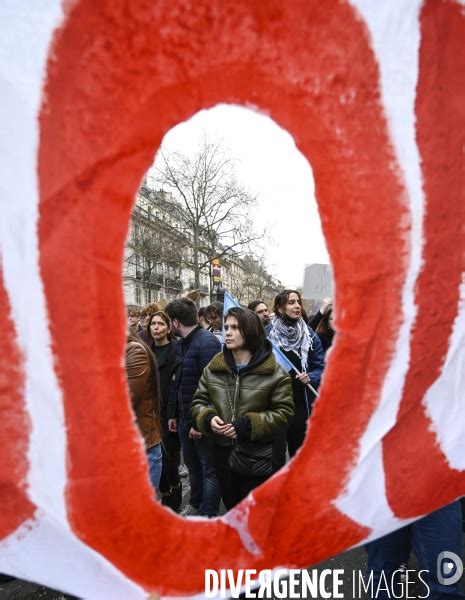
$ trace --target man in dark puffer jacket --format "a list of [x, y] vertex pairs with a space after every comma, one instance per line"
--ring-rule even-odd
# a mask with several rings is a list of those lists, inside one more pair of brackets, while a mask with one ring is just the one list
[[212, 440], [204, 436], [194, 427], [191, 411], [191, 403], [204, 369], [210, 361], [221, 349], [221, 344], [215, 336], [198, 325], [197, 308], [194, 302], [188, 298], [181, 298], [171, 301], [164, 310], [171, 320], [173, 331], [182, 338], [176, 349], [176, 362], [173, 368], [169, 402], [167, 409], [169, 431], [178, 431], [185, 462], [188, 469], [191, 488], [190, 505], [199, 514], [207, 516], [216, 516], [219, 508], [220, 493], [213, 460]]

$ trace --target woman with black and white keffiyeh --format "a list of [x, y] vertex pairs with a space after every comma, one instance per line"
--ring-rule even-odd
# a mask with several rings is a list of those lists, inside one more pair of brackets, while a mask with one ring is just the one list
[[277, 345], [300, 373], [291, 372], [295, 411], [294, 417], [288, 423], [286, 435], [289, 454], [292, 457], [303, 443], [305, 436], [307, 424], [315, 397], [306, 384], [310, 383], [313, 388], [318, 389], [324, 365], [324, 354], [320, 339], [311, 328], [307, 325], [302, 316], [302, 302], [300, 294], [294, 290], [285, 290], [276, 296], [273, 309], [275, 316], [268, 330], [268, 338]]

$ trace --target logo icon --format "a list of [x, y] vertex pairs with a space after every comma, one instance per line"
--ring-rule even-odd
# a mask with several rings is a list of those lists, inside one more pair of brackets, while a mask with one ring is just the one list
[[443, 585], [452, 585], [460, 579], [463, 573], [463, 563], [460, 557], [454, 553], [449, 551], [445, 551], [438, 554], [437, 565], [437, 574], [439, 583]]

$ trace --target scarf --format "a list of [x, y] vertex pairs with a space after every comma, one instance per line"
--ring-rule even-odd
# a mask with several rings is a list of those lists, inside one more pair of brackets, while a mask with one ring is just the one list
[[297, 321], [284, 316], [283, 318], [276, 316], [272, 323], [268, 337], [274, 342], [280, 346], [286, 351], [292, 351], [298, 355], [301, 361], [302, 368], [302, 372], [306, 371], [309, 350], [313, 350], [312, 340], [307, 325], [301, 316]]

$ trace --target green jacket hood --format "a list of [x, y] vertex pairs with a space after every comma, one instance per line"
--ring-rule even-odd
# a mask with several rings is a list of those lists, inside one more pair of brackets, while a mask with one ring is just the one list
[[[261, 375], [272, 375], [276, 367], [276, 361], [272, 350], [272, 346], [269, 340], [266, 340], [264, 346], [254, 353], [248, 365], [242, 368], [240, 372], [241, 376], [247, 373], [251, 373]], [[222, 352], [217, 354], [208, 365], [212, 372], [228, 372], [234, 374], [236, 373], [236, 368], [233, 356], [231, 351], [224, 347]]]

